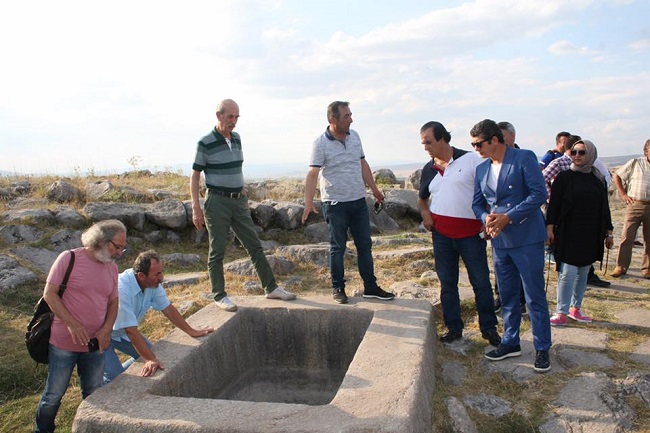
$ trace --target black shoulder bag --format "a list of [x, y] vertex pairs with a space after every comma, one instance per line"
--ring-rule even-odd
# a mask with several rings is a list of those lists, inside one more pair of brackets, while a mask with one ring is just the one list
[[[51, 326], [54, 315], [46, 301], [41, 296], [35, 307], [33, 317], [28, 325], [25, 337], [25, 341], [28, 352], [32, 359], [38, 363], [48, 364], [49, 338], [50, 338]], [[62, 297], [67, 287], [68, 280], [72, 270], [75, 258], [74, 252], [70, 250], [70, 260], [64, 277], [59, 289], [58, 296]]]

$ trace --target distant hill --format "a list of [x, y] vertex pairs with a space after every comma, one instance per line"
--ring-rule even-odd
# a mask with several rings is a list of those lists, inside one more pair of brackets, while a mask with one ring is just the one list
[[[275, 164], [254, 164], [245, 162], [243, 168], [246, 181], [280, 178], [304, 178], [308, 169], [308, 164], [305, 162], [297, 163]], [[422, 168], [426, 161], [424, 158], [422, 161], [409, 163], [398, 163], [381, 161], [371, 164], [371, 168], [375, 170], [383, 168], [392, 170], [395, 175], [400, 178], [404, 178], [408, 176], [418, 169]], [[610, 168], [621, 166], [630, 159], [642, 156], [640, 155], [624, 155], [620, 156], [602, 157], [603, 162]], [[190, 175], [191, 169], [191, 164], [177, 164], [170, 167], [171, 171], [176, 172], [181, 172], [186, 175]], [[98, 172], [97, 175], [122, 173], [130, 170], [128, 168], [107, 173], [102, 173]], [[16, 173], [3, 170], [0, 170], [0, 176], [14, 176]], [[153, 172], [158, 171], [158, 167], [139, 167], [142, 169], [147, 169]], [[60, 176], [69, 176], [69, 173]], [[31, 175], [39, 176], [32, 173]]]

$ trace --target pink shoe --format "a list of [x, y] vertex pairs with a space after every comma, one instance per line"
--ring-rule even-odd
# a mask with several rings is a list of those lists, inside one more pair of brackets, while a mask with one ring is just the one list
[[550, 324], [553, 326], [564, 326], [568, 325], [568, 319], [566, 314], [558, 313], [557, 313], [550, 318]]
[[568, 317], [576, 321], [583, 323], [590, 323], [593, 321], [590, 317], [582, 315], [580, 309], [573, 307], [571, 307], [569, 311]]

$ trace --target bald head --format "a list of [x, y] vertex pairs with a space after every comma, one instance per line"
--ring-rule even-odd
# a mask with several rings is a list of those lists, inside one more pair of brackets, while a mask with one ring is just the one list
[[231, 99], [224, 99], [219, 104], [217, 108], [216, 115], [218, 120], [217, 129], [224, 137], [230, 139], [232, 131], [233, 131], [237, 123], [239, 116], [239, 108], [236, 102]]

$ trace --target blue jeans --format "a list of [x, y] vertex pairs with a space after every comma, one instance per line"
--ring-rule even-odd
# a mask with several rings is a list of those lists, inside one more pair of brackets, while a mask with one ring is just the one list
[[[131, 342], [121, 337], [119, 341], [111, 339], [111, 343], [108, 349], [104, 353], [104, 368], [103, 381], [105, 385], [109, 383], [122, 373], [140, 356]], [[115, 349], [132, 357], [123, 363], [121, 363], [115, 351]], [[143, 336], [143, 337], [150, 349], [152, 344], [147, 338]]]
[[366, 290], [371, 290], [377, 288], [376, 278], [374, 274], [374, 267], [372, 255], [372, 244], [368, 210], [365, 198], [349, 202], [323, 202], [322, 208], [324, 217], [329, 226], [330, 244], [330, 268], [332, 287], [336, 289], [345, 289], [344, 266], [344, 258], [349, 230], [353, 238], [357, 253], [358, 269]]
[[75, 366], [79, 375], [82, 394], [84, 399], [97, 389], [102, 386], [102, 378], [104, 366], [104, 358], [102, 353], [98, 351], [92, 352], [70, 352], [50, 345], [48, 357], [48, 376], [43, 393], [37, 407], [34, 432], [39, 433], [49, 433], [55, 431], [55, 418], [59, 408], [61, 400], [69, 385], [70, 379]]
[[534, 244], [512, 248], [493, 248], [493, 260], [501, 301], [504, 331], [501, 343], [507, 346], [520, 345], [519, 331], [521, 322], [521, 309], [519, 299], [520, 282], [523, 283], [524, 290], [533, 333], [533, 343], [536, 350], [549, 351], [551, 346], [551, 337], [550, 320], [544, 285], [544, 245], [542, 241]]
[[459, 272], [459, 257], [464, 261], [474, 293], [480, 328], [482, 332], [496, 330], [497, 320], [494, 310], [494, 303], [487, 259], [486, 247], [487, 243], [477, 235], [458, 239], [453, 239], [440, 234], [434, 228], [432, 232], [433, 246], [437, 274], [440, 280], [441, 288], [441, 300], [445, 324], [449, 331], [459, 332], [463, 330], [464, 324], [461, 318], [461, 305], [458, 288]]
[[562, 262], [560, 265], [560, 271], [558, 279], [557, 298], [557, 313], [568, 314], [570, 306], [580, 309], [586, 289], [588, 273], [590, 265], [579, 267]]

